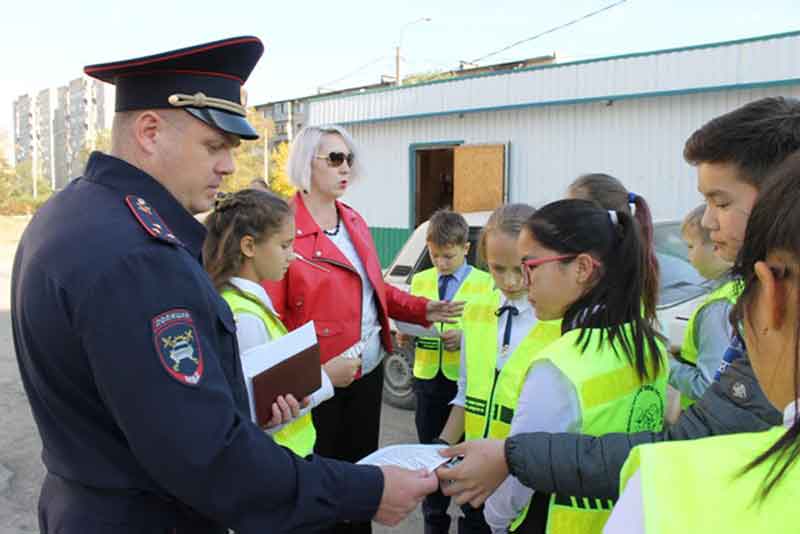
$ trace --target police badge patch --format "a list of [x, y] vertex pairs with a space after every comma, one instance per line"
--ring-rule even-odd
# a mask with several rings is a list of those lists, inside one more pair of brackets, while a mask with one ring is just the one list
[[184, 309], [174, 309], [160, 314], [152, 319], [151, 324], [156, 351], [163, 366], [170, 376], [181, 383], [192, 386], [197, 385], [202, 377], [204, 368], [204, 363], [199, 341], [190, 312]]

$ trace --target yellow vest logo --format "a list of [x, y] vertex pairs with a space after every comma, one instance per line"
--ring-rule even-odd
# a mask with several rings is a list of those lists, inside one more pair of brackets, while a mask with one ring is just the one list
[[642, 431], [655, 431], [662, 428], [664, 417], [664, 401], [661, 391], [650, 385], [644, 385], [637, 392], [634, 398], [629, 415], [627, 427], [627, 433], [634, 433]]

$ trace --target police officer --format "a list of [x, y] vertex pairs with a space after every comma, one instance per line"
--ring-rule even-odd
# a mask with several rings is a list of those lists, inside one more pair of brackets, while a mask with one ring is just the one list
[[257, 139], [240, 101], [241, 87], [264, 50], [256, 37], [239, 37], [138, 59], [86, 67], [86, 74], [117, 85], [111, 156], [93, 152], [83, 175], [54, 196], [32, 219], [17, 249], [12, 278], [12, 327], [19, 368], [43, 442], [43, 460], [47, 470], [39, 505], [41, 533], [228, 532], [312, 532], [340, 520], [375, 520], [394, 525], [437, 485], [435, 477], [398, 469], [358, 466], [317, 457], [304, 460], [281, 448], [251, 422], [231, 313], [207, 277], [199, 260], [205, 230], [192, 215], [210, 208], [223, 176], [234, 172], [231, 150], [243, 139]]

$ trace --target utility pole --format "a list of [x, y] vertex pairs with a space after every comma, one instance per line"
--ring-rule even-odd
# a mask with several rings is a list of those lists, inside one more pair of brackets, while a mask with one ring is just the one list
[[422, 17], [418, 19], [407, 23], [401, 28], [396, 47], [395, 62], [395, 82], [397, 86], [403, 85], [400, 72], [400, 65], [402, 41], [404, 31], [409, 27], [415, 24], [423, 22], [430, 22], [432, 19], [428, 17]]

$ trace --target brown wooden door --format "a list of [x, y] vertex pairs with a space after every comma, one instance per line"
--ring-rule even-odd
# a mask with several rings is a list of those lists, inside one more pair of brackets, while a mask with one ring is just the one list
[[461, 213], [494, 210], [505, 202], [505, 145], [499, 144], [486, 144], [484, 145], [464, 145], [454, 148], [454, 185], [453, 200], [454, 210]]

